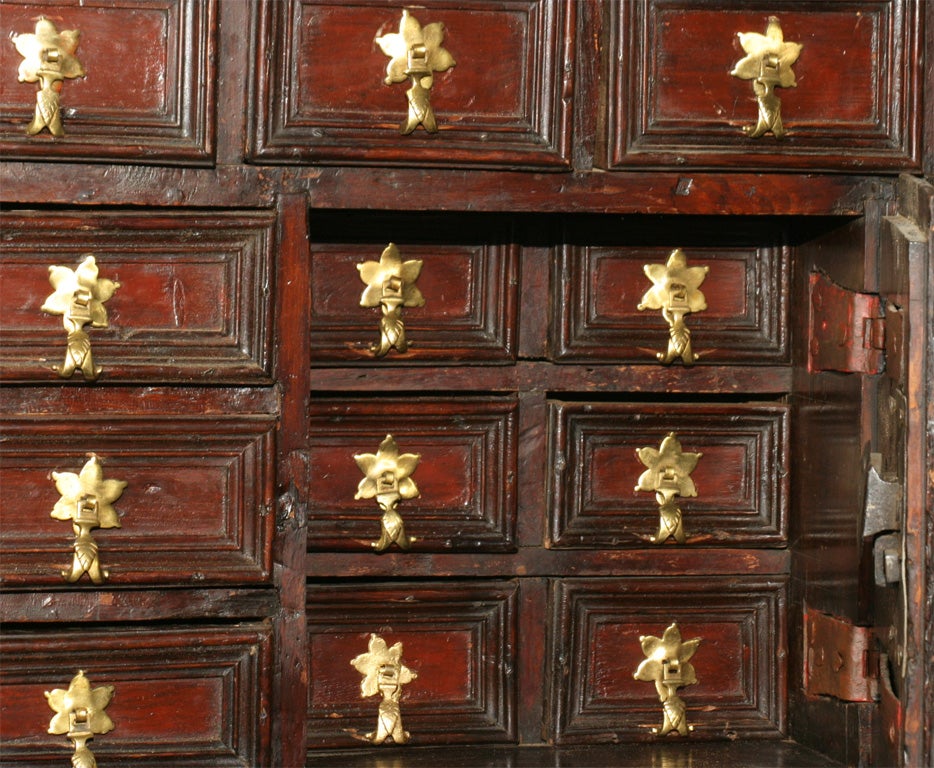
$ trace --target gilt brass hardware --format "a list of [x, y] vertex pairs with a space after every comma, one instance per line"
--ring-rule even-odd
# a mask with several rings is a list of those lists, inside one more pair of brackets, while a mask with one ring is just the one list
[[388, 740], [396, 744], [405, 744], [408, 740], [411, 734], [402, 727], [400, 700], [402, 692], [402, 686], [417, 678], [417, 674], [401, 663], [402, 643], [397, 641], [390, 649], [382, 637], [372, 633], [368, 645], [368, 652], [357, 656], [350, 663], [365, 677], [361, 682], [361, 698], [368, 698], [378, 694], [382, 696], [378, 710], [377, 731], [365, 734], [364, 739], [376, 745], [382, 744]]
[[770, 132], [779, 140], [785, 135], [781, 114], [781, 100], [775, 93], [775, 87], [796, 87], [797, 83], [792, 67], [797, 60], [803, 47], [800, 43], [785, 42], [778, 18], [773, 16], [769, 18], [765, 36], [756, 32], [736, 33], [746, 56], [737, 62], [730, 74], [744, 80], [752, 80], [754, 93], [758, 104], [758, 118], [756, 126], [744, 126], [743, 131], [752, 138], [758, 138]]
[[663, 736], [674, 730], [685, 736], [694, 726], [687, 726], [685, 702], [678, 696], [678, 688], [697, 683], [697, 677], [693, 665], [689, 663], [703, 638], [696, 638], [683, 643], [677, 623], [673, 623], [664, 631], [662, 639], [655, 636], [639, 636], [642, 650], [646, 657], [639, 665], [634, 675], [635, 680], [654, 682], [663, 708], [663, 724], [661, 729], [652, 729], [653, 733]]
[[56, 713], [50, 721], [48, 733], [56, 735], [65, 735], [74, 744], [75, 752], [71, 759], [73, 768], [96, 768], [97, 763], [86, 743], [96, 735], [106, 734], [114, 728], [112, 720], [104, 711], [109, 704], [114, 694], [114, 686], [110, 685], [92, 688], [83, 671], [79, 671], [72, 680], [67, 690], [55, 689], [44, 693], [50, 707]]
[[654, 284], [643, 296], [637, 308], [641, 311], [645, 309], [661, 310], [664, 318], [669, 323], [669, 340], [667, 352], [655, 355], [665, 365], [680, 357], [685, 365], [692, 365], [699, 356], [693, 353], [690, 332], [685, 323], [685, 315], [705, 310], [707, 306], [705, 297], [699, 288], [709, 270], [708, 266], [688, 267], [685, 255], [681, 249], [674, 249], [665, 264], [644, 264], [644, 273]]
[[423, 28], [416, 18], [403, 9], [398, 33], [390, 33], [374, 39], [386, 56], [390, 57], [386, 72], [385, 84], [390, 85], [410, 79], [412, 84], [407, 93], [409, 108], [407, 118], [400, 126], [400, 133], [404, 135], [411, 134], [420, 123], [427, 132], [437, 132], [437, 122], [430, 103], [430, 94], [435, 72], [443, 72], [454, 66], [456, 62], [448, 51], [441, 46], [444, 36], [444, 25], [439, 22], [428, 24]]
[[65, 135], [62, 124], [59, 93], [65, 78], [83, 77], [86, 71], [74, 54], [78, 44], [80, 33], [77, 29], [59, 32], [53, 22], [43, 17], [36, 22], [35, 33], [11, 34], [11, 40], [23, 59], [19, 67], [18, 76], [19, 82], [39, 83], [40, 88], [37, 92], [35, 115], [26, 129], [27, 135], [35, 135], [46, 127], [53, 136], [60, 137]]
[[686, 538], [683, 526], [682, 515], [676, 501], [676, 497], [697, 497], [696, 487], [689, 474], [695, 469], [702, 454], [683, 452], [675, 433], [671, 432], [663, 440], [659, 450], [649, 447], [638, 448], [636, 452], [639, 459], [647, 468], [639, 477], [635, 490], [655, 492], [660, 516], [658, 532], [650, 541], [660, 544], [672, 537], [679, 543], [684, 543]]
[[90, 457], [78, 474], [70, 472], [52, 472], [52, 477], [61, 496], [50, 514], [55, 520], [72, 520], [75, 536], [73, 561], [70, 570], [63, 570], [62, 575], [68, 583], [75, 583], [86, 573], [94, 584], [100, 584], [109, 577], [109, 571], [101, 567], [98, 555], [98, 546], [91, 534], [92, 529], [121, 527], [116, 510], [112, 505], [121, 495], [127, 485], [126, 481], [103, 478], [102, 466], [97, 456], [90, 453]]
[[406, 535], [403, 520], [396, 508], [400, 500], [419, 497], [418, 488], [410, 476], [416, 470], [421, 454], [401, 454], [393, 437], [390, 433], [382, 442], [376, 454], [359, 454], [354, 456], [356, 463], [365, 476], [359, 483], [355, 499], [375, 498], [383, 513], [381, 521], [381, 534], [379, 540], [370, 544], [378, 552], [384, 551], [394, 542], [403, 549], [408, 549], [415, 538]]
[[370, 347], [376, 357], [384, 357], [392, 347], [403, 354], [408, 348], [402, 314], [402, 307], [419, 307], [424, 305], [425, 299], [415, 284], [423, 264], [421, 259], [402, 261], [396, 245], [390, 242], [382, 253], [379, 261], [367, 261], [357, 265], [361, 279], [367, 286], [362, 295], [360, 305], [364, 307], [381, 307], [382, 313], [380, 320], [380, 342]]
[[67, 334], [67, 347], [63, 365], [51, 368], [64, 378], [70, 378], [75, 370], [80, 370], [86, 380], [96, 380], [103, 368], [94, 365], [89, 335], [84, 329], [85, 324], [97, 328], [108, 328], [108, 317], [104, 302], [108, 301], [120, 287], [120, 283], [100, 277], [95, 257], [89, 253], [74, 270], [64, 266], [49, 266], [49, 280], [54, 289], [40, 309], [54, 315], [62, 315], [64, 328]]

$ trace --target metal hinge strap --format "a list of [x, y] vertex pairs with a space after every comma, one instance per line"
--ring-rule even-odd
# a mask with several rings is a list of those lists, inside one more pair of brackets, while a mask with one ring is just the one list
[[878, 667], [878, 657], [871, 628], [856, 626], [842, 619], [805, 607], [804, 623], [805, 631], [804, 682], [805, 692], [810, 696], [823, 695], [830, 696], [844, 701], [867, 702], [875, 701], [878, 696], [878, 681], [876, 675]]
[[824, 273], [816, 272], [810, 275], [810, 324], [809, 371], [837, 371], [872, 374], [880, 373], [884, 367], [886, 338], [885, 320], [879, 295], [851, 291], [833, 283]]

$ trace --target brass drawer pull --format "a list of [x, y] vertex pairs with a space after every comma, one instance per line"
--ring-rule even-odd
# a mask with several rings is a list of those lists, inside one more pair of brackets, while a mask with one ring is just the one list
[[402, 643], [397, 641], [390, 649], [382, 637], [372, 633], [368, 645], [368, 652], [357, 656], [350, 663], [365, 677], [361, 682], [361, 698], [367, 698], [378, 694], [382, 696], [378, 710], [378, 722], [376, 731], [365, 734], [364, 739], [376, 745], [382, 744], [388, 740], [396, 744], [405, 744], [410, 737], [410, 733], [404, 730], [402, 725], [400, 700], [402, 691], [402, 686], [417, 678], [417, 674], [401, 663]]
[[380, 342], [372, 346], [371, 350], [376, 357], [384, 357], [392, 347], [403, 354], [408, 348], [402, 314], [402, 307], [419, 307], [424, 305], [425, 299], [415, 284], [423, 265], [422, 259], [402, 261], [396, 245], [390, 243], [382, 252], [379, 262], [369, 261], [358, 264], [360, 278], [367, 286], [362, 295], [360, 305], [364, 307], [381, 307], [382, 313], [380, 320]]
[[785, 135], [781, 114], [781, 100], [775, 93], [775, 87], [796, 87], [797, 83], [792, 67], [797, 60], [803, 47], [800, 43], [785, 42], [778, 18], [772, 15], [769, 20], [765, 36], [754, 32], [737, 33], [741, 46], [747, 55], [737, 62], [730, 74], [741, 79], [753, 81], [753, 88], [758, 104], [758, 118], [756, 126], [744, 126], [743, 131], [752, 138], [758, 138], [770, 132], [779, 140]]
[[692, 365], [698, 357], [692, 350], [690, 330], [686, 326], [685, 315], [707, 309], [706, 299], [699, 289], [709, 270], [708, 266], [688, 267], [686, 257], [681, 249], [674, 249], [665, 264], [648, 264], [642, 269], [654, 285], [645, 293], [637, 307], [640, 311], [647, 309], [660, 310], [669, 325], [669, 342], [667, 351], [656, 355], [659, 361], [667, 365], [680, 356], [685, 365]]
[[72, 680], [67, 690], [59, 689], [44, 692], [49, 705], [55, 714], [50, 722], [48, 733], [56, 735], [65, 735], [73, 742], [75, 750], [71, 760], [73, 768], [96, 768], [97, 764], [93, 754], [85, 744], [96, 735], [105, 734], [115, 728], [112, 720], [104, 711], [109, 704], [114, 694], [114, 686], [110, 685], [92, 688], [83, 671], [79, 671]]
[[86, 380], [96, 380], [103, 368], [94, 365], [89, 334], [83, 329], [87, 325], [97, 328], [108, 328], [108, 316], [104, 303], [110, 299], [119, 287], [121, 283], [100, 277], [95, 257], [89, 253], [74, 270], [64, 266], [49, 266], [49, 281], [55, 290], [45, 301], [40, 309], [54, 315], [62, 315], [64, 328], [67, 334], [67, 347], [63, 365], [52, 367], [62, 378], [70, 378], [75, 370], [80, 370]]
[[441, 46], [444, 36], [444, 25], [439, 22], [428, 24], [423, 28], [416, 18], [403, 9], [398, 33], [391, 33], [374, 38], [383, 53], [390, 58], [386, 71], [385, 83], [389, 85], [411, 79], [411, 86], [407, 92], [409, 106], [407, 118], [400, 126], [400, 133], [404, 135], [411, 134], [420, 123], [429, 133], [437, 132], [437, 123], [430, 102], [430, 93], [435, 72], [443, 72], [454, 66], [456, 62], [448, 51]]
[[673, 623], [664, 631], [662, 639], [655, 636], [640, 636], [640, 642], [646, 659], [640, 663], [633, 677], [637, 680], [654, 683], [663, 707], [663, 724], [661, 729], [652, 729], [653, 733], [663, 736], [674, 730], [684, 736], [694, 728], [687, 725], [685, 702], [677, 695], [678, 688], [697, 683], [697, 678], [693, 666], [689, 661], [695, 653], [702, 637], [683, 642], [677, 623]]
[[43, 17], [36, 22], [35, 32], [11, 36], [12, 42], [24, 60], [19, 67], [18, 78], [19, 82], [39, 83], [40, 88], [36, 95], [36, 106], [34, 118], [26, 129], [27, 135], [35, 135], [45, 128], [55, 137], [65, 136], [61, 117], [59, 93], [61, 86], [55, 87], [67, 78], [83, 77], [85, 73], [83, 66], [74, 55], [80, 35], [79, 30], [67, 30], [59, 32], [53, 22]]
[[353, 457], [365, 477], [359, 484], [355, 499], [375, 498], [382, 512], [380, 539], [370, 545], [378, 552], [385, 551], [393, 542], [403, 549], [408, 549], [415, 538], [407, 536], [404, 529], [404, 522], [396, 508], [400, 500], [419, 497], [418, 488], [410, 476], [415, 470], [420, 459], [420, 454], [401, 454], [393, 437], [390, 433], [382, 442], [376, 454], [358, 454]]
[[676, 501], [676, 497], [697, 497], [696, 487], [690, 475], [703, 454], [683, 452], [675, 433], [671, 432], [663, 440], [659, 449], [648, 447], [639, 448], [636, 452], [639, 459], [647, 468], [639, 477], [635, 490], [655, 492], [660, 516], [658, 532], [650, 541], [659, 544], [672, 537], [679, 543], [685, 543], [686, 537], [683, 526], [682, 515]]
[[62, 575], [68, 583], [75, 583], [86, 573], [93, 584], [102, 584], [109, 576], [108, 570], [100, 567], [98, 547], [90, 532], [95, 528], [108, 528], [121, 527], [117, 512], [112, 505], [121, 495], [127, 485], [126, 481], [103, 478], [103, 471], [98, 457], [90, 453], [90, 457], [78, 474], [70, 472], [52, 472], [52, 478], [61, 497], [54, 507], [51, 516], [57, 520], [72, 520], [75, 536], [73, 561], [70, 569], [62, 571]]

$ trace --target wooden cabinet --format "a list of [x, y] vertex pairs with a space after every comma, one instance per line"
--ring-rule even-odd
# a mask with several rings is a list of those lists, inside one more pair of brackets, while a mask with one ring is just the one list
[[[932, 73], [934, 5], [908, 0], [773, 3], [562, 0], [433, 1], [406, 9], [377, 0], [0, 2], [0, 26], [18, 38], [0, 54], [0, 291], [0, 621], [0, 762], [63, 765], [78, 748], [106, 765], [357, 766], [674, 764], [919, 765], [931, 763], [930, 563], [932, 290]], [[61, 713], [68, 685], [85, 680], [99, 698]]]

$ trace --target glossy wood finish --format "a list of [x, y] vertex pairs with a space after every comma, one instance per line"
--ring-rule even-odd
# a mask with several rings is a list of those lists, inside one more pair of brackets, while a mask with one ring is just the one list
[[383, 81], [388, 60], [373, 40], [378, 36], [398, 31], [402, 9], [371, 2], [340, 3], [293, 0], [257, 6], [256, 82], [253, 156], [263, 161], [429, 165], [564, 167], [568, 165], [570, 106], [567, 96], [573, 92], [573, 70], [569, 65], [576, 17], [570, 3], [539, 0], [481, 0], [467, 6], [454, 2], [429, 2], [411, 14], [424, 26], [435, 22], [445, 25], [443, 44], [457, 62], [453, 68], [435, 75], [429, 98], [438, 122], [438, 135], [428, 134], [421, 127], [407, 137], [398, 134], [409, 108], [404, 91], [410, 83], [387, 86]]
[[[737, 0], [712, 5], [701, 0], [653, 0], [606, 6], [611, 39], [608, 50], [610, 108], [607, 128], [608, 168], [648, 165], [842, 170], [854, 167], [885, 170], [919, 169], [921, 75], [918, 40], [913, 34], [923, 4], [909, 0], [870, 0], [866, 2], [803, 2], [789, 8], [779, 4], [753, 6]], [[754, 140], [745, 136], [742, 127], [756, 125], [757, 106], [750, 82], [729, 75], [734, 66], [745, 55], [736, 33], [765, 33], [770, 14], [778, 17], [786, 40], [805, 46], [793, 68], [798, 87], [776, 89], [787, 135], [780, 141], [770, 134]], [[856, 151], [840, 152], [841, 145]]]
[[14, 296], [0, 322], [0, 360], [3, 380], [62, 383], [51, 367], [62, 363], [66, 337], [60, 318], [40, 310], [51, 291], [48, 268], [59, 264], [74, 269], [88, 252], [95, 256], [101, 276], [121, 283], [107, 305], [109, 327], [89, 329], [95, 363], [103, 367], [103, 381], [160, 382], [267, 382], [271, 380], [272, 335], [272, 307], [267, 300], [274, 267], [274, 217], [264, 212], [214, 212], [209, 216], [193, 211], [114, 212], [73, 209], [66, 211], [9, 211], [0, 216], [4, 237], [0, 247], [0, 278], [8, 295]]
[[78, 30], [81, 34], [76, 54], [87, 75], [67, 81], [60, 96], [66, 137], [54, 139], [45, 131], [35, 136], [26, 136], [25, 129], [34, 112], [36, 84], [18, 83], [16, 73], [22, 59], [11, 44], [0, 47], [0, 152], [6, 158], [108, 162], [209, 164], [213, 161], [215, 142], [216, 29], [216, 0], [111, 0], [48, 2], [3, 1], [3, 35], [33, 32], [37, 17], [45, 15], [55, 22], [59, 30]]

